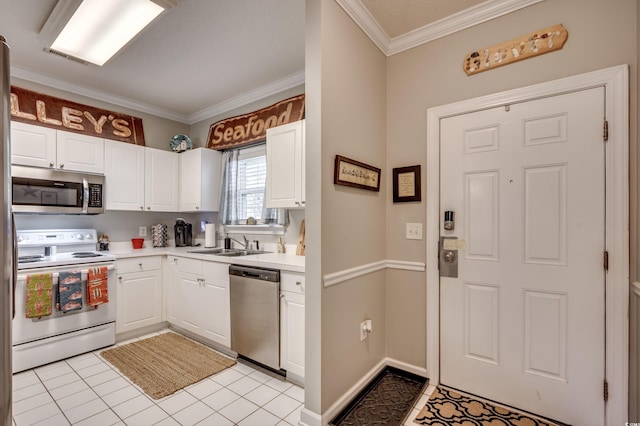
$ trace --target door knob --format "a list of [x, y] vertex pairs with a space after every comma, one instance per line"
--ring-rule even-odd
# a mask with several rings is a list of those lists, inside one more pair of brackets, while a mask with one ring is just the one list
[[453, 251], [445, 251], [444, 256], [444, 261], [448, 263], [453, 263], [455, 260], [455, 252]]

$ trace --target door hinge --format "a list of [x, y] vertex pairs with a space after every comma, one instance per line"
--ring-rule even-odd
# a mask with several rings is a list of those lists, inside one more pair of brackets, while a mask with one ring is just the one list
[[606, 119], [603, 124], [603, 139], [606, 143], [608, 141], [609, 133], [608, 125], [608, 121]]
[[605, 402], [608, 401], [609, 393], [608, 387], [608, 383], [605, 379], [603, 389], [603, 397]]
[[608, 251], [604, 251], [603, 256], [603, 264], [604, 268], [607, 272], [608, 269], [609, 263], [609, 258]]

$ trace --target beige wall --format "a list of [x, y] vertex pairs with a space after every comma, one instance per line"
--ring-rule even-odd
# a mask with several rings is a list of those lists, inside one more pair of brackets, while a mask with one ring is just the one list
[[[386, 202], [389, 192], [385, 181], [378, 192], [333, 185], [334, 157], [338, 154], [384, 169], [386, 153], [386, 87], [385, 57], [333, 0], [308, 0], [307, 5], [307, 142], [313, 144], [307, 154], [308, 233], [307, 274], [307, 346], [306, 407], [317, 413], [325, 412], [330, 406], [385, 356], [385, 273], [381, 271], [326, 288], [322, 288], [322, 277], [327, 274], [385, 259], [385, 242]], [[374, 331], [364, 343], [359, 341], [359, 325], [363, 319], [372, 319]], [[321, 344], [317, 333], [321, 333]]]
[[[427, 108], [622, 64], [630, 64], [632, 93], [636, 93], [637, 52], [636, 43], [636, 0], [595, 1], [573, 0], [554, 0], [543, 2], [516, 12], [392, 56], [388, 60], [387, 168], [419, 164], [423, 166], [423, 189], [426, 169], [435, 159], [426, 159], [426, 112]], [[425, 274], [389, 271], [387, 283], [387, 350], [388, 356], [419, 366], [425, 366]], [[563, 50], [468, 77], [461, 68], [465, 53], [553, 25], [561, 22], [570, 34]], [[387, 238], [388, 248], [387, 257], [391, 259], [425, 261], [425, 241], [416, 242], [404, 239], [404, 222], [426, 222], [425, 194], [423, 190], [423, 202], [418, 204], [388, 204]], [[632, 176], [636, 175], [637, 154], [636, 119], [636, 96], [631, 96], [631, 164]], [[636, 202], [632, 202], [632, 246], [633, 272], [637, 267]], [[634, 177], [631, 182], [632, 201], [636, 199], [637, 185]], [[387, 174], [387, 186], [391, 184]]]

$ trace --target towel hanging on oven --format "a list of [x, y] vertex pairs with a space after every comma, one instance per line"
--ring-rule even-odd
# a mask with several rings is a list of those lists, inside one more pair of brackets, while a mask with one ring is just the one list
[[26, 289], [25, 312], [26, 318], [39, 318], [45, 316], [51, 315], [52, 311], [52, 284], [53, 278], [51, 273], [45, 273], [43, 274], [31, 274], [26, 276]]
[[109, 301], [108, 294], [108, 288], [107, 284], [108, 276], [108, 270], [106, 266], [94, 268], [89, 268], [87, 283], [87, 305], [92, 306], [96, 306], [100, 304], [106, 303]]
[[56, 296], [56, 309], [64, 313], [82, 309], [83, 305], [83, 297], [82, 288], [81, 271], [77, 270], [75, 271], [64, 271], [59, 273], [58, 286], [58, 290]]

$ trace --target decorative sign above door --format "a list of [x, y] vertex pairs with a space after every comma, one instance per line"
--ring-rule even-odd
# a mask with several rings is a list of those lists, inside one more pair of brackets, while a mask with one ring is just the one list
[[281, 101], [265, 108], [246, 114], [221, 120], [211, 125], [209, 131], [207, 148], [218, 150], [241, 147], [262, 139], [266, 138], [266, 129], [300, 120], [304, 117], [304, 93]]
[[10, 108], [12, 120], [62, 130], [139, 145], [145, 146], [144, 133], [141, 118], [131, 116], [77, 103], [24, 89], [12, 85], [10, 98], [11, 104]]
[[463, 65], [463, 69], [467, 75], [475, 74], [505, 65], [540, 55], [562, 49], [568, 37], [568, 33], [561, 23], [557, 25], [519, 37], [503, 43], [469, 53], [465, 58]]

